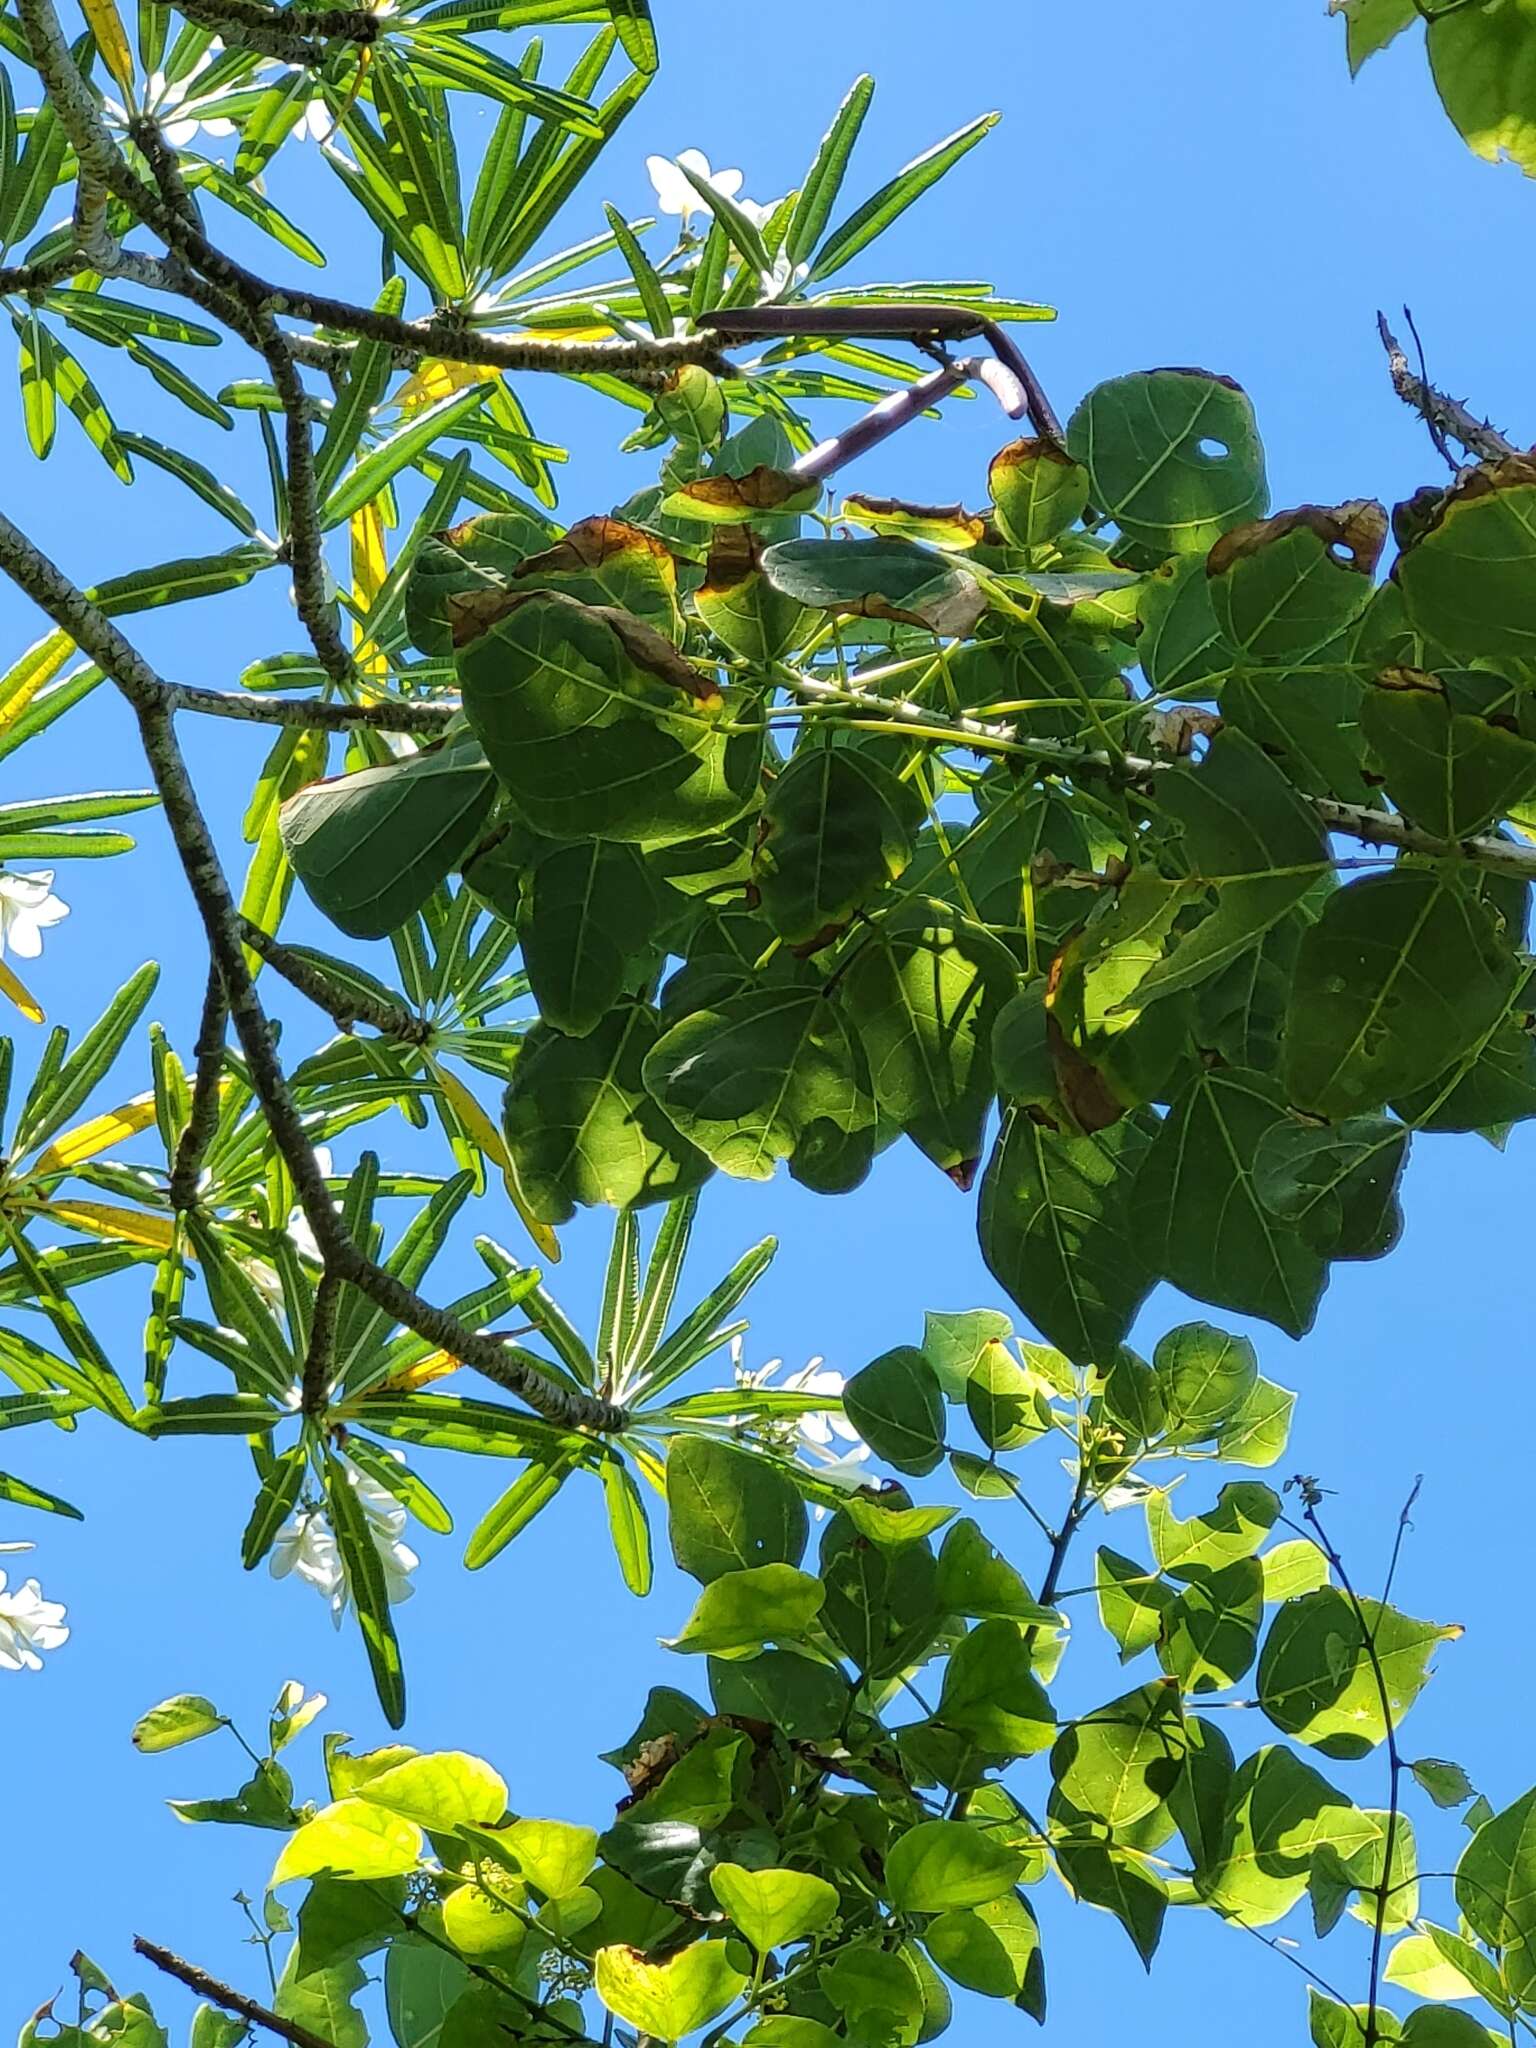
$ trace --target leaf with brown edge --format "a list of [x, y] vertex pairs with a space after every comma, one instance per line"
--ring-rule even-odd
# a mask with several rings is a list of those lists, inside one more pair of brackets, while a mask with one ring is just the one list
[[675, 562], [661, 538], [625, 521], [607, 515], [582, 519], [552, 546], [521, 561], [512, 572], [514, 581], [577, 599], [584, 604], [619, 607], [675, 642], [682, 638]]
[[881, 534], [891, 534], [953, 551], [969, 551], [989, 538], [989, 523], [983, 515], [971, 513], [959, 502], [949, 505], [920, 503], [901, 499], [854, 494], [845, 498], [841, 510], [842, 517]]
[[711, 539], [704, 580], [693, 594], [694, 607], [707, 629], [733, 653], [755, 662], [774, 661], [792, 645], [806, 616], [803, 605], [775, 589], [761, 570], [765, 542], [747, 523], [719, 525]]
[[1388, 532], [1385, 508], [1375, 501], [1357, 500], [1333, 507], [1308, 504], [1242, 525], [1221, 536], [1210, 549], [1206, 567], [1214, 616], [1227, 641], [1250, 659], [1264, 665], [1313, 660], [1360, 616], [1373, 595], [1373, 574]]
[[1005, 446], [992, 460], [988, 475], [996, 517], [1007, 539], [1016, 547], [1035, 547], [1055, 539], [1082, 518], [1090, 496], [1089, 473], [1055, 442], [1023, 437]]
[[1464, 471], [1452, 487], [1432, 500], [1410, 500], [1411, 518], [1396, 514], [1401, 551], [1392, 571], [1411, 625], [1425, 633], [1434, 644], [1468, 660], [1505, 655], [1529, 656], [1536, 642], [1536, 456], [1516, 455]]
[[715, 474], [695, 479], [668, 493], [659, 510], [669, 516], [700, 520], [713, 524], [738, 524], [769, 515], [790, 515], [812, 510], [820, 496], [821, 484], [766, 465], [760, 465], [741, 475]]
[[797, 540], [778, 543], [765, 551], [762, 567], [775, 587], [810, 608], [925, 627], [943, 637], [965, 638], [987, 610], [987, 594], [970, 574], [941, 555], [893, 535], [864, 541]]

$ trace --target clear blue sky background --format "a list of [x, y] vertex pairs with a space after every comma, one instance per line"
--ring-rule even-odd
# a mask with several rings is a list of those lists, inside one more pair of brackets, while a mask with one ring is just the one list
[[[976, 275], [1060, 307], [1059, 324], [1023, 336], [1063, 410], [1100, 377], [1157, 364], [1198, 364], [1236, 376], [1255, 396], [1278, 503], [1406, 493], [1436, 473], [1427, 438], [1391, 395], [1372, 326], [1377, 305], [1414, 304], [1438, 375], [1525, 441], [1536, 429], [1525, 344], [1536, 318], [1536, 189], [1473, 161], [1442, 118], [1411, 40], [1352, 84], [1321, 4], [1046, 7], [1033, 0], [975, 0], [964, 10], [792, 0], [746, 9], [657, 0], [667, 59], [661, 80], [567, 215], [568, 240], [592, 231], [605, 196], [637, 214], [650, 204], [642, 157], [697, 144], [768, 200], [795, 182], [842, 91], [864, 67], [881, 79], [854, 176], [864, 188], [987, 105], [1005, 113], [1000, 130], [861, 267], [863, 276]], [[253, 1726], [289, 1674], [332, 1695], [330, 1725], [382, 1736], [354, 1634], [335, 1635], [313, 1594], [237, 1567], [251, 1474], [241, 1445], [146, 1444], [88, 1424], [74, 1440], [35, 1431], [5, 1444], [9, 1462], [88, 1507], [84, 1526], [11, 1514], [0, 1537], [34, 1537], [46, 1590], [68, 1602], [75, 1636], [40, 1678], [1, 1676], [0, 2025], [14, 2025], [58, 1987], [77, 1943], [132, 1987], [128, 1935], [138, 1930], [253, 1986], [261, 1981], [230, 1894], [262, 1887], [274, 1838], [178, 1825], [161, 1800], [233, 1789], [239, 1758], [215, 1744], [144, 1762], [127, 1747], [132, 1718], [158, 1696], [195, 1688]], [[1386, 1264], [1341, 1270], [1305, 1346], [1259, 1330], [1263, 1369], [1302, 1392], [1290, 1469], [1318, 1472], [1337, 1493], [1331, 1520], [1366, 1586], [1378, 1583], [1399, 1506], [1417, 1472], [1426, 1476], [1398, 1595], [1413, 1611], [1467, 1625], [1409, 1726], [1408, 1753], [1456, 1756], [1500, 1805], [1532, 1778], [1523, 1602], [1527, 1546], [1528, 1207], [1536, 1148], [1520, 1133], [1502, 1158], [1478, 1140], [1426, 1142], [1408, 1175], [1406, 1238]], [[425, 1539], [418, 1599], [401, 1614], [416, 1744], [482, 1750], [505, 1770], [517, 1808], [603, 1820], [618, 1783], [593, 1756], [629, 1730], [648, 1683], [689, 1677], [656, 1642], [680, 1620], [688, 1593], [668, 1568], [643, 1606], [619, 1588], [593, 1491], [573, 1488], [509, 1555], [478, 1578], [462, 1572], [455, 1542]], [[693, 1273], [700, 1286], [770, 1228], [784, 1248], [754, 1303], [753, 1358], [822, 1354], [849, 1372], [891, 1344], [919, 1338], [923, 1309], [996, 1303], [965, 1202], [909, 1149], [889, 1155], [858, 1196], [821, 1204], [787, 1184], [710, 1187]], [[1175, 1915], [1150, 1982], [1114, 1923], [1042, 1890], [1054, 2035], [1096, 2042], [1132, 2024], [1141, 2038], [1210, 2038], [1237, 2013], [1250, 2048], [1304, 2037], [1302, 1980], [1244, 1935]], [[52, 1014], [81, 1024], [142, 957], [167, 961], [153, 1011], [188, 1049], [202, 985], [181, 885], [153, 819], [131, 861], [65, 869], [59, 884], [74, 908], [32, 979]], [[12, 400], [0, 404], [2, 500], [82, 583], [229, 536], [155, 474], [121, 493], [65, 420], [49, 467], [34, 466]], [[219, 606], [137, 623], [142, 642], [171, 674], [226, 687], [252, 656], [294, 641], [274, 579]], [[5, 798], [139, 781], [126, 721], [104, 690], [53, 739], [0, 770]], [[867, 463], [860, 486], [977, 502], [1000, 421], [978, 403]], [[585, 393], [531, 393], [538, 427], [571, 443], [565, 512], [601, 510], [646, 480], [639, 460], [616, 459], [602, 405]], [[261, 738], [226, 725], [195, 736], [198, 767], [229, 853]], [[464, 1529], [510, 1475], [502, 1464], [438, 1461]], [[559, 1290], [590, 1321], [602, 1223], [573, 1230]], [[102, 377], [126, 422], [174, 435], [187, 418], [148, 387]], [[316, 170], [337, 283], [370, 288], [346, 257], [364, 241]], [[140, 1303], [120, 1288], [97, 1304], [134, 1377]], [[1095, 1646], [1064, 1683], [1080, 1708], [1118, 1688]], [[1363, 1929], [1331, 1942], [1325, 1968], [1364, 1995]], [[0, 660], [41, 630], [24, 603], [0, 590]], [[253, 436], [244, 432], [200, 449], [254, 491]], [[1031, 2024], [1005, 2008], [972, 2008], [964, 2038], [1002, 2042]], [[1340, 1769], [1363, 1804], [1381, 1800], [1381, 1767]], [[1165, 1294], [1146, 1311], [1148, 1340], [1186, 1311]], [[516, 1243], [516, 1226], [489, 1197], [476, 1223]], [[1033, 1538], [1023, 1524], [996, 1531], [1028, 1566]], [[1145, 1548], [1129, 1514], [1105, 1533], [1123, 1549]], [[1263, 1739], [1254, 1715], [1228, 1717], [1240, 1745]], [[1429, 1835], [1454, 1855], [1453, 1823]], [[130, 1060], [121, 1093], [145, 1085]]]

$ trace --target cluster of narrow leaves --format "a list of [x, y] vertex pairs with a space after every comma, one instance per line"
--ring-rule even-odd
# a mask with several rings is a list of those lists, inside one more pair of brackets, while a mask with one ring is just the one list
[[[282, 1950], [274, 2009], [342, 2048], [363, 2048], [375, 2023], [363, 1994], [382, 1957], [383, 2001], [396, 2048], [591, 2039], [605, 2011], [629, 2039], [731, 2038], [750, 2048], [914, 2048], [947, 2028], [955, 1988], [1046, 2018], [1046, 1960], [1032, 1890], [1051, 1879], [1117, 1919], [1149, 1968], [1169, 1912], [1208, 1910], [1247, 1930], [1294, 1925], [1306, 1905], [1316, 1939], [1356, 1953], [1326, 1969], [1363, 1968], [1368, 1928], [1388, 1938], [1386, 1969], [1358, 2009], [1314, 1991], [1311, 2036], [1323, 2048], [1400, 2039], [1423, 2048], [1469, 2048], [1504, 2038], [1467, 2006], [1508, 2024], [1535, 2007], [1529, 1795], [1496, 1815], [1455, 1764], [1432, 1757], [1394, 1768], [1387, 1808], [1342, 1781], [1399, 1732], [1438, 1648], [1460, 1633], [1351, 1592], [1300, 1481], [1295, 1522], [1271, 1487], [1240, 1478], [1209, 1497], [1209, 1461], [1262, 1467], [1283, 1456], [1292, 1397], [1259, 1375], [1250, 1345], [1202, 1323], [1170, 1330], [1148, 1362], [1124, 1351], [1102, 1372], [1011, 1336], [1005, 1317], [979, 1312], [930, 1315], [922, 1344], [887, 1353], [849, 1383], [846, 1406], [887, 1462], [914, 1479], [944, 1458], [979, 1502], [1049, 1501], [1054, 1447], [1069, 1475], [1038, 1596], [973, 1518], [889, 1484], [846, 1495], [809, 1555], [810, 1525], [797, 1474], [739, 1442], [694, 1438], [674, 1445], [665, 1474], [672, 1553], [700, 1590], [670, 1648], [699, 1676], [652, 1689], [636, 1728], [606, 1756], [626, 1781], [613, 1818], [602, 1828], [508, 1809], [517, 1790], [479, 1758], [396, 1746], [360, 1755], [328, 1736], [322, 1800], [302, 1802], [278, 1753], [324, 1703], [285, 1689], [267, 1753], [233, 1796], [173, 1803], [184, 1820], [269, 1828], [284, 1834], [267, 1886], [265, 1939]], [[1075, 1538], [1092, 1516], [1143, 1520], [1145, 1562], [1100, 1546], [1095, 1570], [1097, 1613], [1121, 1660], [1153, 1668], [1100, 1702], [1086, 1671], [1069, 1706], [1068, 1679], [1090, 1652], [1062, 1581]], [[1471, 1837], [1449, 1882], [1456, 1925], [1424, 1917], [1414, 1829], [1399, 1795], [1416, 1788], [1437, 1808], [1464, 1808]], [[226, 1725], [211, 1701], [183, 1695], [147, 1713], [134, 1736], [142, 1751], [169, 1749]], [[1174, 1510], [1185, 1485], [1203, 1504]]]
[[1536, 175], [1536, 24], [1526, 9], [1496, 0], [1329, 0], [1329, 12], [1345, 16], [1348, 57], [1352, 73], [1405, 31], [1424, 25], [1431, 73], [1445, 111], [1473, 152], [1492, 162], [1512, 160], [1528, 175]]

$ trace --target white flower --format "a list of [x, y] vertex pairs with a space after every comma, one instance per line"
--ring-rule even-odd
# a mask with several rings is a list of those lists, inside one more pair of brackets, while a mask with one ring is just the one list
[[[821, 1462], [853, 1460], [860, 1463], [870, 1456], [869, 1448], [862, 1440], [857, 1429], [840, 1409], [807, 1412], [799, 1417], [799, 1429], [802, 1437]], [[828, 1394], [841, 1399], [846, 1384], [842, 1374], [824, 1367], [824, 1360], [817, 1355], [784, 1382], [785, 1389], [792, 1392]], [[848, 1450], [833, 1449], [834, 1439], [840, 1439]]]
[[757, 202], [744, 196], [737, 198], [738, 208], [759, 231], [765, 227], [781, 202], [777, 201], [764, 203]]
[[775, 259], [772, 269], [765, 281], [769, 299], [778, 299], [808, 279], [810, 267], [808, 260], [792, 266], [787, 253], [781, 252]]
[[[334, 1625], [339, 1628], [349, 1599], [347, 1573], [333, 1529], [324, 1509], [317, 1506], [298, 1509], [281, 1528], [274, 1543], [270, 1561], [271, 1576], [278, 1578], [292, 1574], [313, 1587], [329, 1602]], [[404, 1510], [389, 1491], [348, 1462], [345, 1470], [362, 1506], [370, 1537], [382, 1565], [389, 1604], [400, 1604], [415, 1592], [409, 1576], [419, 1563], [419, 1556], [400, 1539], [407, 1518]]]
[[[6, 1592], [6, 1574], [0, 1570], [0, 1670], [41, 1670], [41, 1652], [56, 1650], [68, 1639], [71, 1630], [62, 1625], [66, 1609], [62, 1603], [45, 1600], [37, 1579], [28, 1579], [14, 1592]], [[9, 1551], [31, 1548], [26, 1544], [6, 1544], [0, 1548]]]
[[9, 950], [18, 959], [36, 959], [42, 950], [41, 931], [58, 923], [68, 914], [68, 906], [51, 892], [55, 871], [45, 870], [27, 874], [0, 871], [0, 958]]
[[329, 139], [337, 125], [337, 118], [323, 97], [316, 97], [307, 101], [290, 131], [290, 138], [298, 140], [308, 140], [323, 143]]
[[[286, 1228], [288, 1237], [302, 1257], [317, 1264], [323, 1263], [323, 1255], [302, 1207], [295, 1206], [288, 1216]], [[331, 1151], [325, 1147], [315, 1147], [314, 1154], [316, 1164], [322, 1177], [329, 1179], [334, 1171]]]
[[707, 211], [706, 204], [684, 174], [683, 166], [691, 170], [716, 192], [727, 198], [733, 198], [740, 192], [744, 173], [738, 168], [713, 171], [704, 153], [696, 149], [685, 149], [673, 160], [656, 154], [646, 157], [646, 169], [656, 193], [659, 210], [664, 213], [679, 215], [685, 231], [695, 213]]

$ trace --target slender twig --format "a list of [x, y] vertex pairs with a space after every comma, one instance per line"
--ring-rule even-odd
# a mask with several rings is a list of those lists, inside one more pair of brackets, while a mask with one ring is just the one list
[[310, 1333], [301, 1379], [301, 1414], [314, 1419], [323, 1414], [328, 1403], [343, 1282], [328, 1264], [323, 1270], [315, 1292]]
[[423, 1046], [433, 1037], [430, 1021], [399, 1005], [384, 1002], [327, 975], [319, 965], [278, 940], [243, 915], [237, 920], [242, 941], [287, 981], [332, 1018], [339, 1030], [350, 1033], [358, 1021], [401, 1043]]
[[[1304, 1516], [1350, 1604], [1373, 1677], [1384, 1725], [1389, 1777], [1389, 1799], [1380, 1882], [1372, 1888], [1375, 1897], [1370, 1958], [1368, 2000], [1362, 2048], [1374, 2048], [1381, 2038], [1378, 2022], [1382, 1961], [1391, 1887], [1391, 1874], [1400, 1818], [1402, 1760], [1396, 1738], [1396, 1714], [1384, 1667], [1376, 1645], [1376, 1630], [1368, 1623], [1362, 1602], [1355, 1591], [1341, 1557], [1320, 1522], [1315, 1495], [1307, 1499]], [[1417, 1480], [1400, 1514], [1393, 1556], [1394, 1570], [1411, 1509], [1420, 1488]]]
[[333, 2043], [296, 2021], [286, 2019], [169, 1950], [140, 1936], [135, 1936], [133, 1942], [135, 1952], [200, 1996], [293, 2044], [293, 2048], [335, 2048]]
[[547, 1420], [567, 1429], [612, 1432], [626, 1428], [629, 1414], [617, 1404], [556, 1384], [548, 1374], [510, 1354], [499, 1338], [471, 1330], [450, 1313], [426, 1301], [358, 1248], [337, 1213], [277, 1052], [271, 1027], [246, 962], [239, 914], [175, 735], [173, 694], [119, 628], [0, 512], [0, 566], [117, 686], [135, 713], [142, 743], [177, 853], [204, 927], [211, 962], [222, 978], [251, 1083], [326, 1265], [416, 1334], [520, 1397]]
[[229, 1013], [222, 977], [211, 964], [195, 1049], [196, 1063], [190, 1112], [178, 1142], [169, 1183], [169, 1197], [173, 1210], [184, 1211], [195, 1205], [205, 1154], [217, 1127]]
[[1414, 373], [1384, 314], [1378, 313], [1378, 332], [1387, 355], [1392, 384], [1399, 397], [1425, 420], [1440, 451], [1453, 469], [1457, 466], [1443, 444], [1447, 435], [1476, 457], [1493, 460], [1518, 453], [1515, 444], [1485, 420], [1479, 420], [1463, 402], [1450, 397]]
[[881, 400], [838, 433], [819, 443], [793, 464], [791, 473], [808, 481], [824, 481], [838, 469], [869, 452], [948, 395], [975, 378], [983, 365], [980, 358], [965, 357], [953, 360], [930, 375]]
[[288, 542], [295, 606], [324, 669], [336, 684], [349, 688], [358, 677], [353, 658], [342, 639], [336, 609], [328, 590], [311, 425], [306, 392], [274, 319], [262, 319], [263, 351], [283, 408], [287, 464]]

